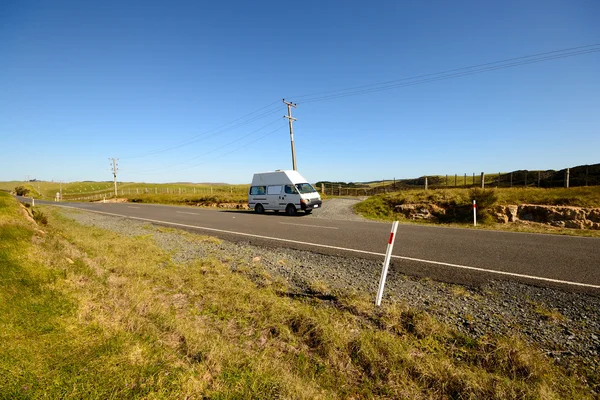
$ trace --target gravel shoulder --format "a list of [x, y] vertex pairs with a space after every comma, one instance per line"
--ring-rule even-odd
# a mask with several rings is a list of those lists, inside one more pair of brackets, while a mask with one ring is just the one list
[[[466, 334], [476, 338], [488, 335], [517, 336], [533, 344], [553, 360], [567, 368], [582, 367], [591, 372], [588, 376], [600, 376], [600, 297], [592, 295], [526, 285], [502, 280], [488, 282], [482, 286], [472, 287], [450, 284], [412, 277], [395, 272], [392, 264], [389, 272], [383, 302], [399, 302], [424, 312]], [[261, 247], [242, 242], [188, 240], [185, 233], [170, 229], [161, 229], [139, 221], [61, 208], [60, 212], [84, 225], [95, 226], [129, 236], [151, 235], [159, 246], [172, 254], [175, 262], [185, 263], [202, 258], [211, 257], [229, 262], [235, 270], [233, 259], [248, 263], [258, 263], [273, 276], [286, 281], [295, 290], [307, 292], [316, 286], [332, 292], [357, 292], [375, 297], [381, 271], [381, 263], [357, 258], [347, 258], [277, 247]], [[363, 218], [352, 213], [352, 206], [359, 200], [351, 199], [331, 199], [326, 201], [322, 210], [315, 211], [309, 218], [321, 218], [354, 220]], [[600, 377], [588, 384], [600, 395]]]
[[335, 199], [328, 199], [323, 201], [323, 208], [315, 211], [308, 216], [310, 218], [344, 220], [357, 220], [364, 221], [368, 220], [354, 213], [352, 208], [362, 199], [350, 198], [337, 198]]

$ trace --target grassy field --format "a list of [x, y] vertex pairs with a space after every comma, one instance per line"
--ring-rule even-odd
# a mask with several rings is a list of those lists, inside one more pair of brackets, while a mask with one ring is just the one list
[[[600, 231], [594, 230], [579, 230], [559, 228], [543, 224], [506, 224], [494, 223], [487, 210], [496, 205], [507, 205], [534, 204], [564, 206], [573, 206], [595, 208], [600, 207], [600, 187], [578, 187], [576, 188], [553, 188], [549, 189], [531, 188], [506, 188], [481, 190], [477, 189], [446, 189], [422, 190], [405, 190], [373, 196], [355, 206], [356, 212], [370, 219], [391, 221], [396, 220], [417, 223], [439, 223], [457, 226], [472, 226], [472, 200], [477, 198], [478, 210], [478, 228], [483, 229], [490, 229], [525, 232], [548, 233], [600, 237]], [[401, 213], [394, 212], [394, 206], [402, 204], [434, 204], [451, 211], [440, 217], [435, 222], [419, 221], [407, 221]]]
[[[174, 204], [184, 204], [218, 202], [236, 202], [247, 201], [247, 191], [250, 185], [204, 184], [180, 183], [157, 184], [126, 182], [118, 182], [118, 197], [135, 199], [139, 202]], [[18, 186], [23, 186], [30, 190], [31, 195], [40, 198], [50, 200], [55, 198], [57, 192], [62, 192], [64, 200], [90, 201], [114, 197], [114, 182], [72, 182], [68, 183], [50, 182], [29, 182], [25, 183], [13, 181], [11, 182], [0, 182], [0, 190], [12, 191]]]
[[[24, 218], [14, 198], [0, 192], [0, 321], [0, 399], [61, 398], [105, 399], [110, 398], [288, 398], [293, 399], [402, 398], [419, 399], [457, 398], [534, 399], [591, 398], [587, 387], [532, 348], [513, 337], [485, 337], [476, 340], [463, 335], [404, 304], [391, 304], [375, 309], [372, 299], [350, 293], [336, 293], [332, 302], [308, 297], [291, 298], [286, 283], [270, 277], [259, 265], [231, 254], [228, 262], [202, 258], [187, 264], [178, 264], [153, 242], [153, 228], [148, 226], [148, 235], [127, 238], [104, 230], [80, 226], [47, 207], [48, 223], [38, 227]], [[180, 240], [198, 244], [216, 239], [180, 232]], [[232, 273], [229, 264], [241, 267], [242, 273]]]
[[[509, 205], [514, 204], [528, 204], [561, 205], [585, 207], [600, 207], [600, 187], [576, 187], [574, 188], [513, 188], [485, 189], [495, 194], [497, 198], [495, 204]], [[399, 191], [376, 196], [392, 207], [397, 204], [422, 203], [428, 203], [447, 204], [451, 203], [460, 204], [466, 204], [472, 202], [471, 189], [438, 189], [426, 190], [417, 189]]]

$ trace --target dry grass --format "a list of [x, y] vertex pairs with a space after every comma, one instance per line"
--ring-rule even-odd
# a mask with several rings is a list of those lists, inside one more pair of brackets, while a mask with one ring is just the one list
[[[233, 273], [228, 265], [215, 259], [200, 259], [185, 265], [177, 264], [155, 244], [152, 234], [131, 238], [77, 224], [48, 209], [49, 223], [46, 236], [34, 236], [34, 228], [20, 218], [13, 200], [0, 193], [0, 255], [3, 267], [0, 272], [0, 337], [0, 398], [287, 398], [291, 399], [368, 398], [409, 398], [413, 399], [474, 398], [586, 398], [587, 388], [518, 339], [488, 337], [478, 340], [466, 337], [403, 304], [391, 304], [376, 309], [371, 298], [359, 293], [330, 293], [328, 288], [316, 281], [312, 291], [326, 290], [330, 297], [326, 302], [311, 292], [299, 297], [291, 296], [285, 283], [263, 275], [259, 284], [244, 273]], [[260, 270], [260, 262], [245, 261], [251, 275]]]

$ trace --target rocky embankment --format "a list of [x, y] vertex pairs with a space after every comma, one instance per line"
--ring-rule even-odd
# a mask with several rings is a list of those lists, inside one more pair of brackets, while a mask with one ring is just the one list
[[504, 223], [515, 222], [519, 220], [550, 224], [554, 226], [575, 229], [591, 229], [600, 230], [600, 208], [587, 208], [564, 206], [552, 206], [524, 204], [520, 205], [496, 206], [493, 211], [495, 217], [498, 222]]

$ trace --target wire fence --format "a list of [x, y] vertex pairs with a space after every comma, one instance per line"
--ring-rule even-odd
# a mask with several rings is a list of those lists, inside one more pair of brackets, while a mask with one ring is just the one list
[[[246, 189], [242, 189], [238, 186], [222, 186], [182, 187], [157, 187], [129, 188], [117, 189], [117, 197], [122, 196], [149, 195], [147, 194], [162, 195], [200, 195], [235, 194], [245, 193]], [[56, 198], [64, 200], [88, 200], [101, 200], [105, 198], [110, 198], [115, 197], [115, 189], [83, 194], [63, 192], [62, 195], [58, 192]]]
[[531, 171], [523, 170], [506, 173], [501, 172], [489, 174], [483, 173], [468, 173], [440, 176], [423, 176], [418, 178], [397, 180], [395, 179], [365, 184], [320, 182], [317, 185], [317, 190], [323, 194], [335, 196], [368, 196], [402, 190], [418, 189], [469, 188], [526, 188], [530, 187], [545, 188], [595, 186], [600, 186], [600, 164], [571, 168], [559, 171], [548, 170], [544, 171]]

